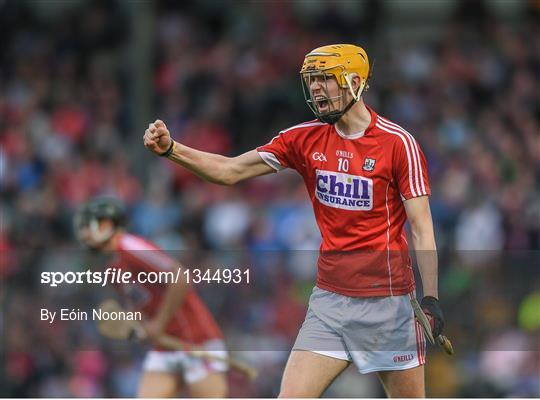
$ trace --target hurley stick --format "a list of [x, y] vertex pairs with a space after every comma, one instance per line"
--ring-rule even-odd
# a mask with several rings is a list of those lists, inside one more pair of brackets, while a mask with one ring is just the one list
[[453, 347], [449, 339], [445, 335], [440, 335], [434, 338], [431, 330], [431, 326], [427, 317], [421, 308], [416, 298], [411, 298], [410, 301], [415, 315], [417, 319], [422, 327], [425, 334], [431, 344], [438, 343], [448, 355], [453, 355], [454, 353]]

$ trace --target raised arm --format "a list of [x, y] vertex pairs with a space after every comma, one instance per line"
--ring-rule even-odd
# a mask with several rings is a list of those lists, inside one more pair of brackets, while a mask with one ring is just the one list
[[171, 138], [170, 133], [165, 124], [161, 120], [157, 120], [150, 124], [143, 137], [145, 147], [154, 153], [160, 155], [166, 154], [167, 158], [186, 168], [197, 175], [206, 180], [213, 183], [225, 185], [231, 185], [246, 179], [275, 172], [258, 154], [256, 149], [235, 157], [228, 157], [216, 154], [196, 150], [176, 142]]

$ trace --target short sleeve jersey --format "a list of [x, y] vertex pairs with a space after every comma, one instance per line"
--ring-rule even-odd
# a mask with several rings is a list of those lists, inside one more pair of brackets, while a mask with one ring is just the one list
[[[189, 287], [179, 307], [175, 312], [166, 328], [167, 333], [175, 336], [188, 343], [195, 344], [200, 344], [210, 340], [223, 338], [222, 333], [210, 312], [193, 289]], [[123, 234], [118, 243], [117, 249], [118, 259], [115, 266], [131, 272], [135, 278], [139, 272], [153, 272], [168, 271], [177, 263], [158, 247], [142, 238], [131, 234]], [[121, 285], [118, 289], [132, 302], [134, 307], [143, 312], [148, 319], [157, 313], [163, 300], [167, 284], [140, 282], [132, 284]]]
[[278, 171], [287, 168], [295, 169], [303, 177], [322, 237], [318, 265], [317, 284], [320, 288], [353, 297], [387, 296], [405, 294], [414, 290], [414, 277], [404, 230], [406, 215], [403, 201], [416, 197], [430, 195], [425, 158], [415, 138], [400, 126], [378, 115], [368, 107], [371, 114], [371, 122], [365, 131], [354, 135], [343, 135], [335, 126], [314, 120], [297, 125], [282, 131], [267, 144], [256, 149], [265, 162]]

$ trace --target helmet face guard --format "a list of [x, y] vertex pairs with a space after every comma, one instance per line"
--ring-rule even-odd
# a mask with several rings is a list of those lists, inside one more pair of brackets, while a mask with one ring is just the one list
[[[317, 118], [322, 122], [334, 124], [348, 111], [357, 100], [353, 94], [353, 98], [347, 104], [347, 89], [338, 85], [339, 94], [336, 96], [330, 96], [328, 88], [328, 83], [331, 79], [338, 83], [333, 74], [329, 74], [324, 71], [316, 70], [302, 73], [302, 87], [305, 100], [309, 107]], [[311, 89], [314, 80], [318, 80], [322, 90], [321, 94], [314, 95]]]
[[[99, 248], [108, 242], [112, 237], [118, 227], [125, 225], [125, 212], [122, 205], [114, 199], [110, 198], [97, 198], [86, 203], [78, 210], [74, 218], [74, 227], [75, 233], [79, 241], [86, 246], [95, 249]], [[100, 221], [109, 219], [114, 225], [113, 229], [102, 231], [100, 228]]]
[[92, 250], [97, 250], [109, 242], [115, 232], [115, 228], [103, 231], [100, 227], [100, 222], [101, 220], [89, 214], [83, 210], [77, 213], [74, 219], [74, 230], [77, 238], [80, 243]]
[[89, 233], [90, 233], [89, 229], [92, 218], [88, 210], [87, 203], [81, 207], [77, 211], [73, 219], [73, 228], [75, 235], [80, 243], [88, 246]]
[[[370, 71], [369, 63], [366, 52], [358, 46], [347, 44], [339, 44], [320, 47], [307, 54], [300, 72], [302, 79], [303, 92], [306, 102], [317, 118], [323, 122], [334, 124], [360, 99], [363, 92], [367, 87], [367, 83]], [[330, 79], [335, 80], [339, 89], [339, 94], [330, 98], [328, 88], [328, 83]], [[323, 89], [321, 94], [314, 95], [311, 89], [311, 85], [316, 78]], [[355, 90], [352, 80], [356, 77], [360, 77], [360, 84]], [[347, 102], [348, 92], [353, 97]]]

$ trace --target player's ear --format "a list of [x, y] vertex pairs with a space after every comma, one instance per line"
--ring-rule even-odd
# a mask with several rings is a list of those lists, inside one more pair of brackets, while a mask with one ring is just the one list
[[361, 79], [359, 75], [355, 73], [352, 73], [351, 76], [351, 84], [353, 88], [355, 91], [356, 92], [360, 86], [361, 84]]

